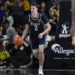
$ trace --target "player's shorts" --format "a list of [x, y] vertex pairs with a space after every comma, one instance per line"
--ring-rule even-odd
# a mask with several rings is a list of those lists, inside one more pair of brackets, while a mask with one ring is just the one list
[[38, 38], [31, 40], [31, 45], [32, 51], [34, 54], [38, 52], [38, 48], [41, 47], [43, 47], [44, 49], [45, 45], [46, 36], [42, 36], [44, 37], [41, 39], [36, 39]]

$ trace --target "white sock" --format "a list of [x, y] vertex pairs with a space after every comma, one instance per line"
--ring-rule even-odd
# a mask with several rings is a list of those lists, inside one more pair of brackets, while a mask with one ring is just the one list
[[43, 68], [42, 64], [41, 66], [40, 64], [39, 69], [42, 70]]

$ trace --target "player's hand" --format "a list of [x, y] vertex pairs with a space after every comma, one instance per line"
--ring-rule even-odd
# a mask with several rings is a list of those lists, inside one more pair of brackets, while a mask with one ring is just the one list
[[43, 33], [40, 33], [38, 36], [39, 39], [42, 39], [43, 37]]
[[23, 35], [21, 38], [24, 40], [24, 39]]

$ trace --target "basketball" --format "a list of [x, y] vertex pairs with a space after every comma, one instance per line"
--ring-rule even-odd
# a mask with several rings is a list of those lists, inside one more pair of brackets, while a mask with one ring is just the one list
[[14, 44], [17, 46], [21, 46], [23, 43], [23, 39], [20, 37], [16, 37], [14, 40]]

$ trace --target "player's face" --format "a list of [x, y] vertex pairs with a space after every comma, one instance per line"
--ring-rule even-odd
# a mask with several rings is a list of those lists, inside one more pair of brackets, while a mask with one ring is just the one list
[[37, 7], [35, 6], [31, 6], [31, 13], [33, 13], [37, 12]]

